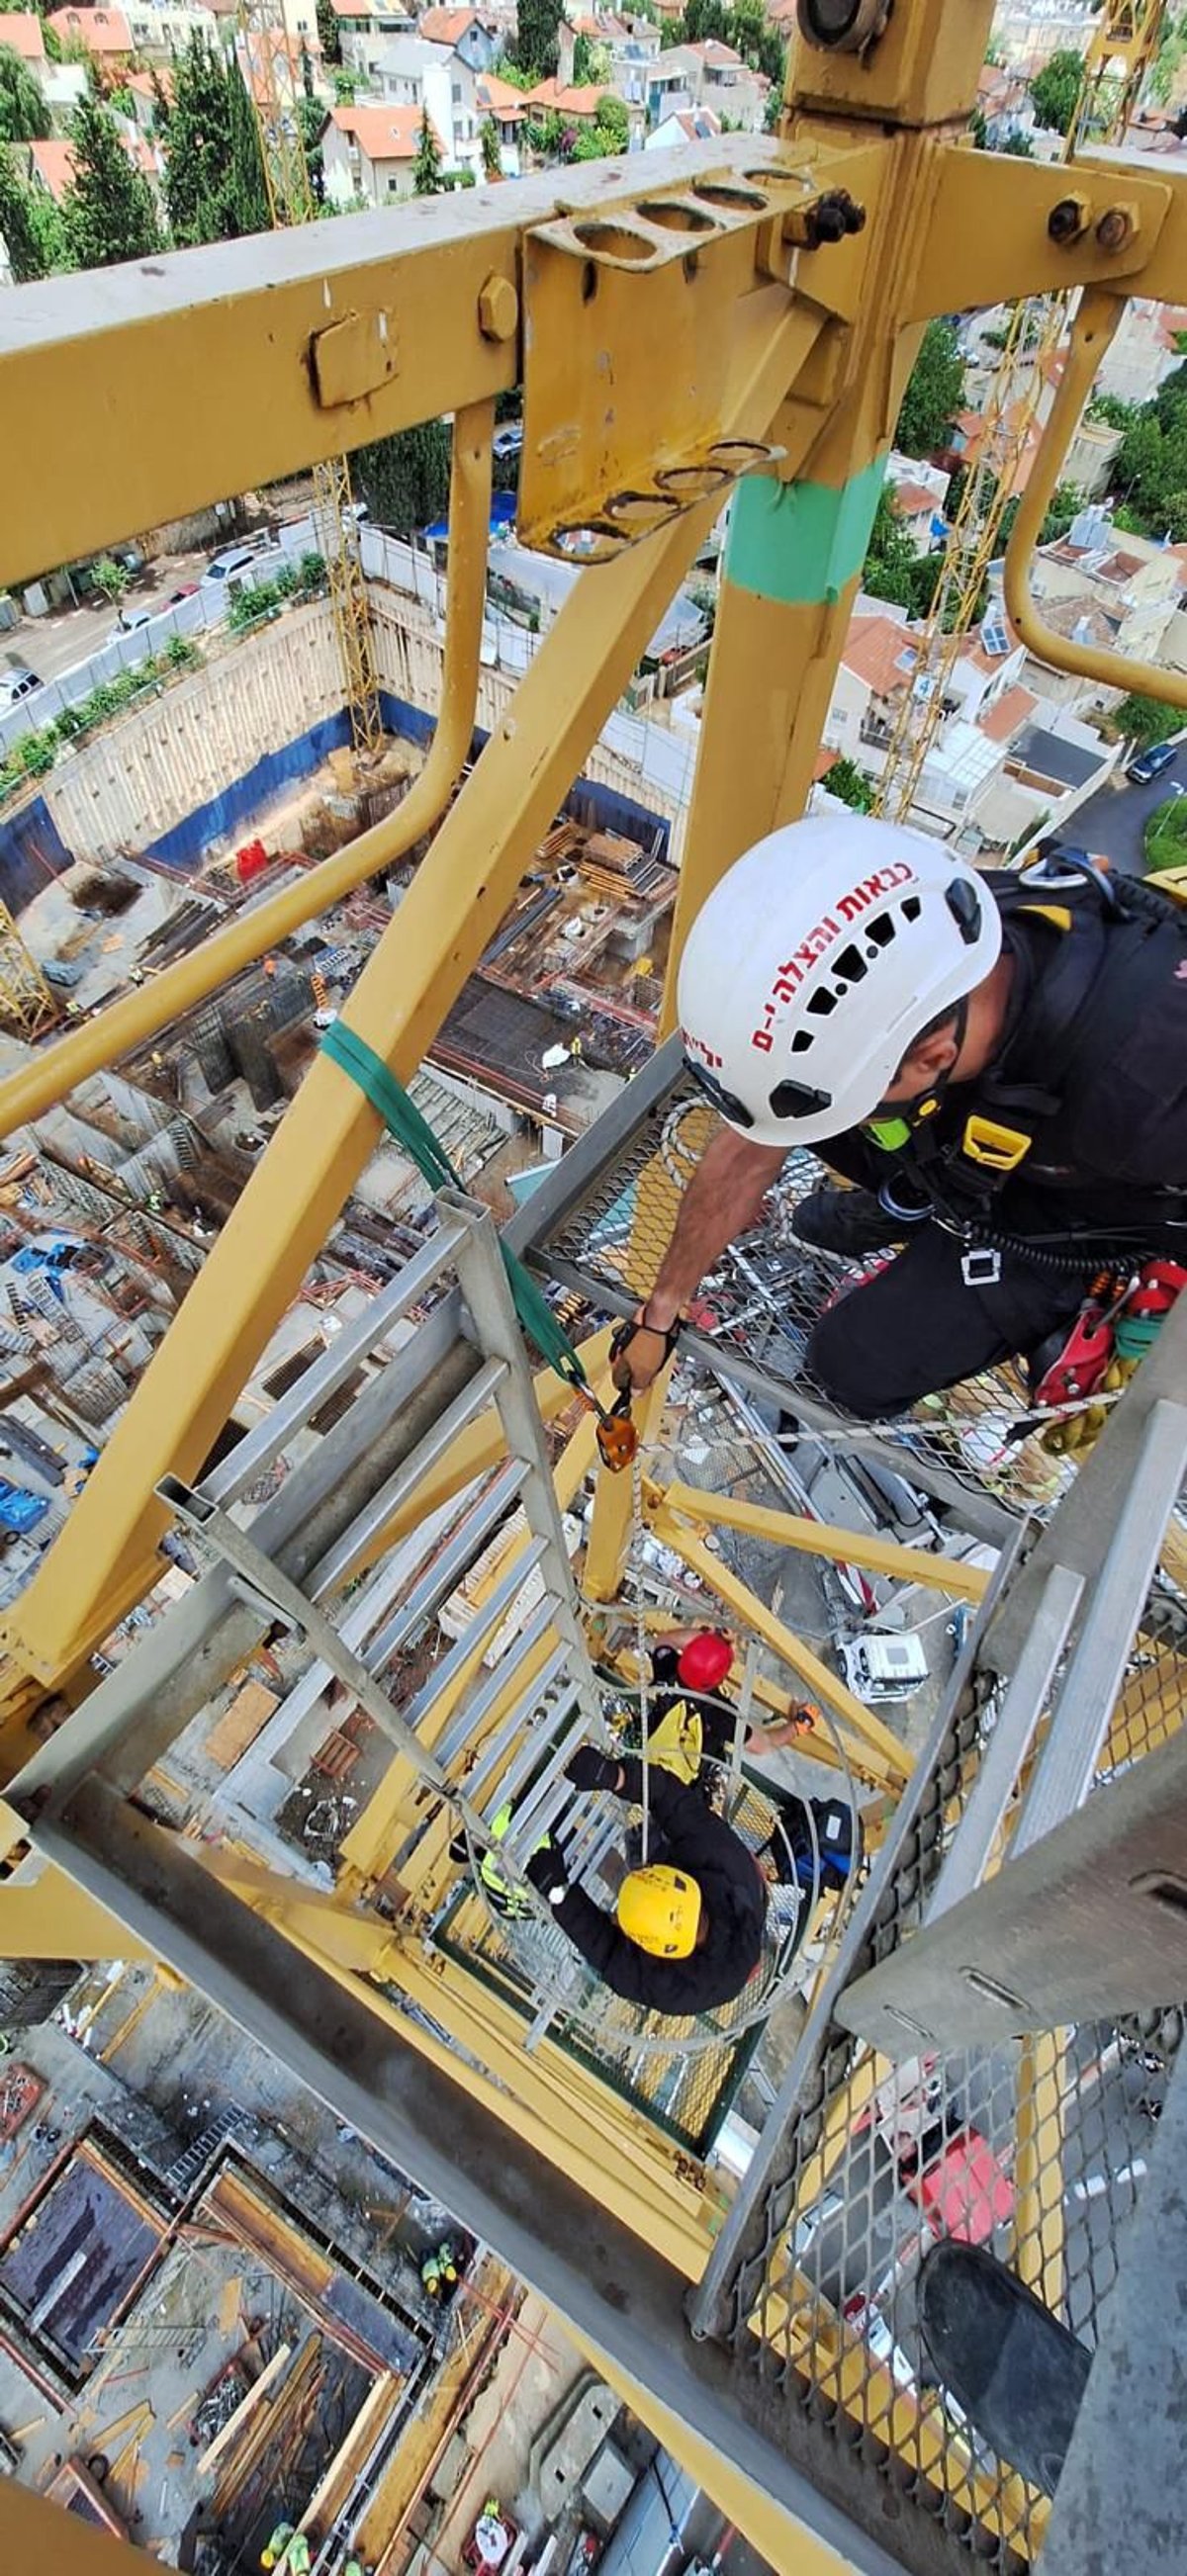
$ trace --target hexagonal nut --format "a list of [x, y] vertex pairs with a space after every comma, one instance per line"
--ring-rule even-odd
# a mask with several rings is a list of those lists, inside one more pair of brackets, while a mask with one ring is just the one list
[[1091, 212], [1089, 200], [1081, 193], [1069, 193], [1054, 206], [1048, 218], [1048, 237], [1058, 245], [1065, 246], [1078, 240], [1088, 228]]
[[480, 290], [478, 301], [478, 315], [479, 327], [483, 337], [494, 342], [505, 342], [514, 337], [518, 323], [519, 306], [517, 292], [510, 279], [496, 274], [487, 279]]
[[1108, 208], [1098, 221], [1095, 230], [1096, 241], [1102, 250], [1116, 254], [1128, 248], [1137, 236], [1140, 225], [1138, 210], [1132, 202], [1123, 202]]

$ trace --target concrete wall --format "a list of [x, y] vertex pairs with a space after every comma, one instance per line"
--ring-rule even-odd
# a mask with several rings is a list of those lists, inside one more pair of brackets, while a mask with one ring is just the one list
[[341, 704], [341, 682], [330, 611], [321, 601], [296, 609], [143, 708], [119, 721], [78, 751], [62, 758], [40, 786], [44, 800], [66, 846], [80, 856], [156, 841], [298, 731], [335, 713]]

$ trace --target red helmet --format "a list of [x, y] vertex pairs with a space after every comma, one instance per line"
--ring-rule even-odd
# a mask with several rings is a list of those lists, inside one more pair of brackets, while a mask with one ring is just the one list
[[677, 1667], [679, 1681], [691, 1691], [712, 1692], [720, 1688], [730, 1672], [733, 1660], [732, 1642], [722, 1631], [703, 1631], [691, 1637], [680, 1652]]

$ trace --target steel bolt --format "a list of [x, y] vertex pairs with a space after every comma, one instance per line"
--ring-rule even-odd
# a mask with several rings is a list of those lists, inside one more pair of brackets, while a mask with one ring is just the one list
[[515, 287], [507, 277], [494, 274], [487, 279], [480, 290], [478, 301], [478, 315], [479, 327], [483, 337], [494, 342], [505, 342], [514, 337], [518, 325], [519, 305]]
[[1062, 198], [1051, 211], [1047, 226], [1049, 238], [1058, 245], [1068, 245], [1077, 240], [1087, 228], [1090, 216], [1088, 201], [1081, 194]]
[[1119, 253], [1130, 245], [1137, 233], [1138, 223], [1136, 212], [1132, 205], [1121, 204], [1109, 208], [1097, 223], [1095, 237], [1101, 249], [1110, 253]]

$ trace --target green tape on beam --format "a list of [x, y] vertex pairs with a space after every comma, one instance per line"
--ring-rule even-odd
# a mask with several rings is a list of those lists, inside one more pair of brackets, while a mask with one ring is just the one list
[[805, 480], [782, 484], [770, 477], [748, 477], [739, 484], [732, 503], [725, 558], [725, 576], [737, 589], [783, 604], [834, 604], [864, 562], [885, 472], [885, 458], [880, 456], [838, 488]]

